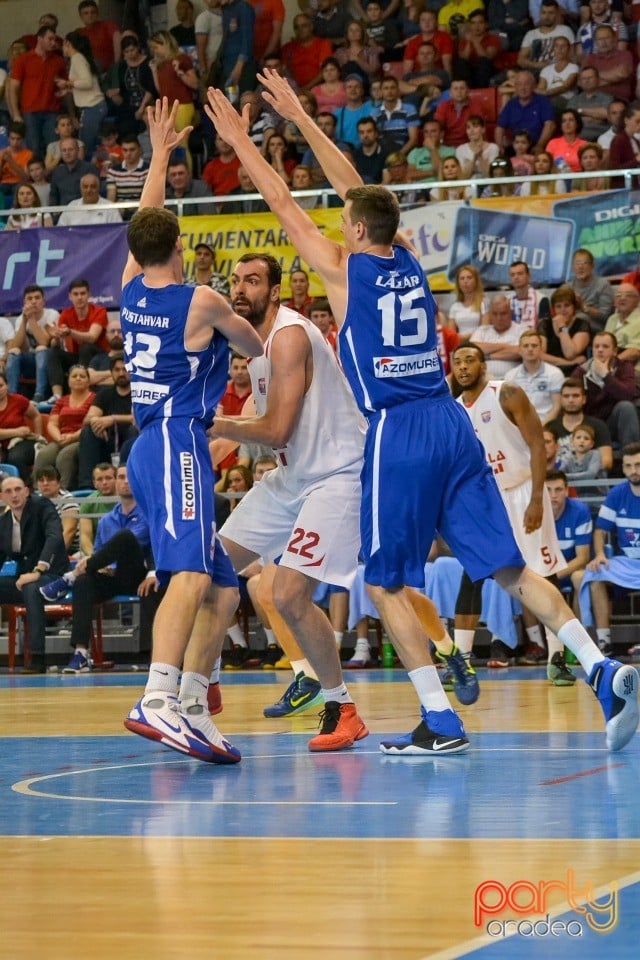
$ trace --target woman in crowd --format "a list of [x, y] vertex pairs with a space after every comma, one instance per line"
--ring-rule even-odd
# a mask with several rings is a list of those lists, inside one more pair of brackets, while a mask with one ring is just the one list
[[[551, 181], [538, 181], [526, 182], [521, 185], [520, 196], [532, 196], [565, 193], [567, 188], [565, 181], [561, 180]], [[535, 176], [542, 176], [554, 173], [554, 164], [553, 157], [548, 151], [542, 151], [535, 155], [533, 174]]]
[[289, 151], [288, 146], [283, 135], [273, 129], [267, 136], [264, 141], [263, 152], [266, 160], [272, 166], [287, 185], [291, 186], [291, 175], [297, 164], [297, 160], [289, 157]]
[[36, 406], [21, 394], [9, 393], [7, 380], [4, 373], [0, 372], [0, 460], [16, 467], [25, 483], [29, 483], [32, 465], [34, 461], [35, 441], [42, 433], [42, 420]]
[[[253, 480], [251, 472], [249, 468], [240, 464], [238, 464], [228, 469], [225, 478], [222, 492], [232, 494], [242, 494], [248, 492], [253, 485]], [[230, 501], [230, 509], [233, 511], [237, 506], [241, 499], [233, 497]]]
[[494, 143], [488, 142], [485, 138], [485, 121], [481, 116], [473, 114], [468, 118], [466, 126], [467, 141], [456, 148], [456, 155], [461, 165], [464, 178], [469, 179], [476, 177], [487, 178], [490, 165], [499, 155], [499, 147]]
[[581, 116], [575, 109], [567, 108], [562, 111], [560, 120], [561, 136], [551, 139], [547, 145], [547, 150], [552, 156], [557, 169], [567, 170], [578, 172], [580, 168], [579, 149], [588, 142], [579, 137], [583, 125]]
[[[520, 195], [520, 184], [505, 182], [488, 185], [483, 189], [481, 197], [484, 198]], [[489, 177], [498, 179], [515, 177], [514, 170], [510, 159], [498, 157], [490, 163], [488, 173]]]
[[117, 85], [106, 91], [110, 102], [110, 112], [116, 117], [118, 130], [121, 135], [128, 133], [139, 134], [146, 130], [145, 121], [145, 111], [147, 106], [156, 100], [157, 94], [154, 77], [148, 56], [141, 48], [139, 39], [129, 34], [123, 37], [121, 45], [121, 59], [117, 65]]
[[489, 307], [479, 272], [476, 267], [469, 265], [464, 265], [457, 271], [455, 282], [456, 298], [449, 309], [448, 316], [449, 322], [454, 325], [462, 341], [467, 341], [480, 324], [488, 324], [488, 313]]
[[[603, 148], [597, 143], [587, 143], [579, 149], [578, 153], [580, 164], [580, 169], [584, 172], [592, 172], [596, 174], [602, 169], [602, 161], [604, 153]], [[610, 178], [595, 175], [592, 177], [586, 178], [574, 181], [572, 187], [573, 190], [583, 192], [598, 192], [610, 189]]]
[[56, 465], [61, 477], [61, 484], [64, 489], [72, 489], [76, 484], [79, 440], [84, 419], [96, 396], [90, 387], [89, 375], [86, 366], [76, 365], [70, 368], [68, 378], [70, 392], [56, 401], [49, 418], [48, 431], [51, 440], [37, 452], [34, 466], [36, 470], [43, 466]]
[[80, 117], [79, 139], [85, 144], [85, 154], [88, 159], [92, 156], [98, 142], [100, 126], [108, 111], [106, 100], [100, 85], [98, 68], [95, 62], [88, 38], [75, 30], [66, 35], [63, 44], [63, 53], [69, 62], [69, 79], [57, 79], [56, 84], [61, 93], [70, 92]]
[[[12, 214], [8, 219], [6, 225], [7, 229], [19, 230], [37, 227], [49, 227], [53, 225], [52, 217], [49, 213], [35, 212], [20, 214]], [[29, 183], [22, 183], [17, 186], [14, 196], [13, 206], [18, 209], [38, 209], [41, 205], [39, 196], [34, 186]]]
[[347, 104], [345, 85], [340, 75], [340, 66], [336, 57], [328, 57], [323, 62], [321, 68], [322, 82], [310, 89], [316, 100], [319, 112], [332, 112]]
[[[191, 59], [185, 54], [181, 52], [175, 38], [169, 31], [162, 30], [153, 34], [150, 45], [153, 56], [151, 68], [159, 98], [168, 97], [169, 104], [178, 99], [179, 106], [174, 126], [178, 132], [194, 123], [195, 113], [194, 95], [199, 86], [199, 80]], [[191, 160], [188, 150], [184, 149], [190, 166]]]
[[363, 24], [358, 20], [352, 20], [347, 24], [346, 37], [346, 44], [335, 51], [335, 58], [340, 68], [343, 78], [352, 73], [361, 73], [365, 82], [374, 76], [378, 75], [380, 68], [379, 55], [377, 49], [367, 42], [367, 35]]
[[[462, 200], [469, 199], [472, 195], [471, 187], [457, 186], [450, 187], [439, 187], [435, 188], [430, 191], [430, 200], [436, 202], [447, 200]], [[455, 157], [448, 157], [442, 161], [440, 176], [442, 181], [456, 181], [464, 179], [461, 166], [459, 160]]]
[[546, 360], [569, 373], [572, 369], [586, 361], [586, 354], [591, 338], [589, 322], [585, 318], [577, 316], [578, 299], [572, 287], [566, 284], [556, 289], [551, 297], [552, 317], [540, 320], [538, 327], [538, 331], [542, 337], [542, 347]]

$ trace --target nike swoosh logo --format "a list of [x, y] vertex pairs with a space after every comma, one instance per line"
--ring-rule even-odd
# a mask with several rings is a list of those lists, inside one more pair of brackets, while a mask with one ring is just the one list
[[154, 671], [161, 675], [168, 676], [168, 671], [161, 671], [158, 670]]
[[450, 747], [454, 745], [463, 743], [462, 739], [458, 738], [457, 740], [449, 738], [440, 742], [436, 739], [433, 743], [432, 748], [434, 751], [438, 751], [447, 747]]
[[196, 679], [196, 682], [203, 687], [203, 688], [208, 689], [208, 684]]
[[309, 699], [309, 695], [305, 695], [301, 697], [296, 699], [291, 698], [290, 702], [291, 706], [295, 708], [296, 707], [302, 704]]
[[172, 725], [162, 717], [158, 717], [165, 725], [168, 729], [175, 733], [181, 733], [182, 731], [180, 726], [174, 726]]

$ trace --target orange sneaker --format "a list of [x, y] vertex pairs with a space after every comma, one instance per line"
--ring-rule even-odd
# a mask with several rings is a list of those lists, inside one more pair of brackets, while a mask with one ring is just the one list
[[320, 733], [308, 742], [308, 749], [313, 752], [339, 750], [351, 747], [357, 740], [361, 740], [368, 735], [369, 731], [357, 712], [355, 705], [351, 703], [340, 704], [334, 701], [325, 703], [325, 709], [320, 713], [321, 724]]
[[207, 701], [210, 715], [216, 715], [221, 713], [223, 708], [222, 701], [221, 691], [219, 682], [213, 683], [210, 682], [208, 687], [207, 696]]

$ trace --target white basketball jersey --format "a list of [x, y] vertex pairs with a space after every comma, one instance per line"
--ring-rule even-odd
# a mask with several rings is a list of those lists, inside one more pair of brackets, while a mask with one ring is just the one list
[[457, 401], [462, 404], [471, 420], [477, 435], [485, 448], [487, 460], [493, 471], [500, 490], [507, 490], [520, 485], [531, 477], [530, 450], [519, 429], [505, 414], [500, 403], [500, 392], [503, 381], [489, 381], [481, 393], [471, 405], [464, 404], [461, 396]]
[[274, 450], [279, 463], [287, 475], [287, 483], [305, 483], [350, 469], [359, 470], [362, 464], [366, 423], [358, 408], [333, 350], [317, 328], [308, 320], [291, 309], [280, 306], [271, 332], [264, 345], [264, 355], [250, 360], [249, 368], [257, 414], [261, 417], [266, 411], [271, 369], [270, 354], [273, 340], [277, 333], [286, 327], [298, 325], [303, 328], [311, 344], [313, 360], [313, 373], [312, 382], [304, 399], [298, 420], [285, 447]]

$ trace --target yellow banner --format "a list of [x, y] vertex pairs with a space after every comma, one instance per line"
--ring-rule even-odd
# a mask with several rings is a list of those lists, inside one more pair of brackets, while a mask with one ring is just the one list
[[[250, 252], [271, 254], [279, 260], [283, 271], [282, 298], [287, 299], [290, 295], [289, 275], [296, 269], [305, 269], [310, 275], [310, 295], [315, 296], [324, 296], [324, 288], [319, 276], [302, 261], [276, 217], [271, 213], [235, 215], [193, 216], [180, 218], [181, 234], [185, 252], [184, 260], [187, 279], [192, 276], [194, 263], [194, 249], [197, 243], [208, 243], [216, 252], [216, 270], [229, 277], [237, 260], [244, 254]], [[320, 209], [307, 212], [324, 235], [339, 242], [343, 239], [340, 227], [340, 209]]]

